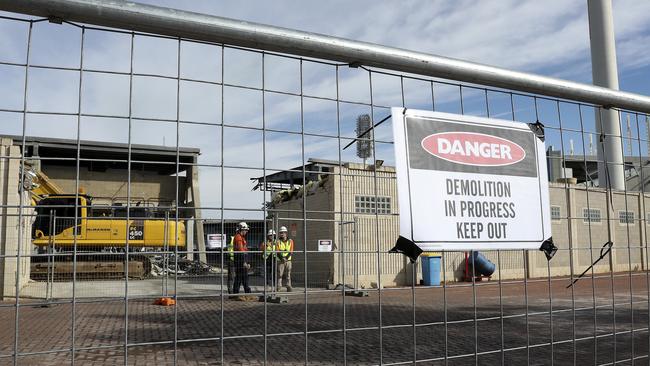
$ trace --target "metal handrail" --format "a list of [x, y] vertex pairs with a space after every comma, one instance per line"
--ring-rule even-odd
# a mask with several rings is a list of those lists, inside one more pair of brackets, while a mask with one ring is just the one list
[[212, 42], [342, 62], [354, 65], [361, 65], [435, 77], [589, 103], [610, 108], [626, 109], [650, 114], [650, 97], [586, 84], [505, 69], [418, 52], [307, 32], [162, 7], [122, 1], [84, 0], [0, 0], [0, 10], [56, 19], [157, 34], [193, 40]]

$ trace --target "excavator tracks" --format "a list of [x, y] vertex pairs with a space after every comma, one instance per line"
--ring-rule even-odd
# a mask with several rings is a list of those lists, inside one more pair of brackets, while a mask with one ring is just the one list
[[32, 257], [31, 270], [31, 278], [34, 280], [46, 280], [51, 277], [57, 280], [68, 280], [73, 278], [76, 270], [76, 278], [81, 279], [112, 279], [129, 277], [135, 279], [144, 279], [151, 276], [152, 264], [152, 260], [150, 256], [141, 254], [129, 254], [128, 267], [125, 263], [123, 254], [120, 256], [122, 260], [116, 259], [111, 259], [107, 260], [106, 255], [78, 255], [76, 261], [70, 256], [65, 256], [39, 257], [36, 262]]

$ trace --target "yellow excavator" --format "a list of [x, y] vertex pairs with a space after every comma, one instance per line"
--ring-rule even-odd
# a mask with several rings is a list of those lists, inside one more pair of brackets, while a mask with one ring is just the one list
[[[176, 221], [168, 214], [166, 218], [160, 210], [130, 205], [127, 218], [127, 207], [123, 206], [97, 207], [92, 205], [92, 197], [81, 191], [78, 195], [62, 193], [62, 190], [43, 173], [32, 171], [32, 178], [38, 182], [31, 182], [32, 201], [36, 214], [32, 229], [33, 244], [37, 246], [40, 253], [65, 253], [76, 252], [76, 273], [81, 276], [105, 277], [124, 276], [127, 272], [129, 277], [143, 278], [150, 275], [152, 267], [151, 257], [145, 250], [166, 251], [173, 251], [175, 247], [183, 250], [186, 245], [186, 233], [184, 221]], [[71, 275], [75, 270], [71, 255], [55, 256], [54, 266], [33, 260], [31, 271], [34, 277], [42, 276], [53, 270], [58, 275]], [[125, 267], [125, 254], [129, 250], [128, 273]]]

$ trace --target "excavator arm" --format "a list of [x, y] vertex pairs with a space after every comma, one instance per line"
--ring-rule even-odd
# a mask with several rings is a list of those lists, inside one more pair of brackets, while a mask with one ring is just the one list
[[30, 191], [31, 195], [32, 205], [34, 205], [42, 199], [45, 195], [64, 194], [63, 190], [43, 172], [39, 170], [30, 169], [31, 177]]

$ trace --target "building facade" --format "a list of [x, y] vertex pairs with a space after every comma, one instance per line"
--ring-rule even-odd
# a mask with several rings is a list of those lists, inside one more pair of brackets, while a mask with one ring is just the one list
[[[288, 227], [296, 243], [294, 271], [301, 282], [306, 276], [308, 287], [322, 287], [344, 284], [357, 288], [408, 285], [421, 279], [421, 270], [416, 267], [417, 277], [413, 278], [412, 265], [404, 255], [389, 253], [399, 235], [399, 209], [395, 172], [393, 167], [346, 163], [342, 164], [312, 159], [304, 168], [308, 180], [304, 188], [298, 183], [303, 175], [302, 167], [294, 169], [293, 183], [281, 191], [278, 184], [289, 184], [288, 176], [270, 175], [266, 177], [267, 186], [275, 184], [275, 194], [269, 212], [279, 225]], [[613, 192], [610, 198], [605, 190], [580, 184], [550, 183], [550, 193], [553, 240], [559, 251], [549, 263], [541, 251], [504, 250], [481, 252], [498, 267], [492, 278], [514, 279], [527, 277], [566, 276], [579, 274], [599, 257], [601, 249], [610, 236], [614, 244], [611, 254], [611, 264], [607, 257], [594, 266], [594, 272], [646, 270], [648, 262], [646, 232], [650, 217], [650, 201], [645, 204], [650, 195], [637, 192]], [[465, 252], [443, 252], [443, 281], [462, 281], [465, 273]], [[319, 240], [333, 240], [332, 252], [319, 251]], [[430, 229], [435, 231], [435, 222]]]

